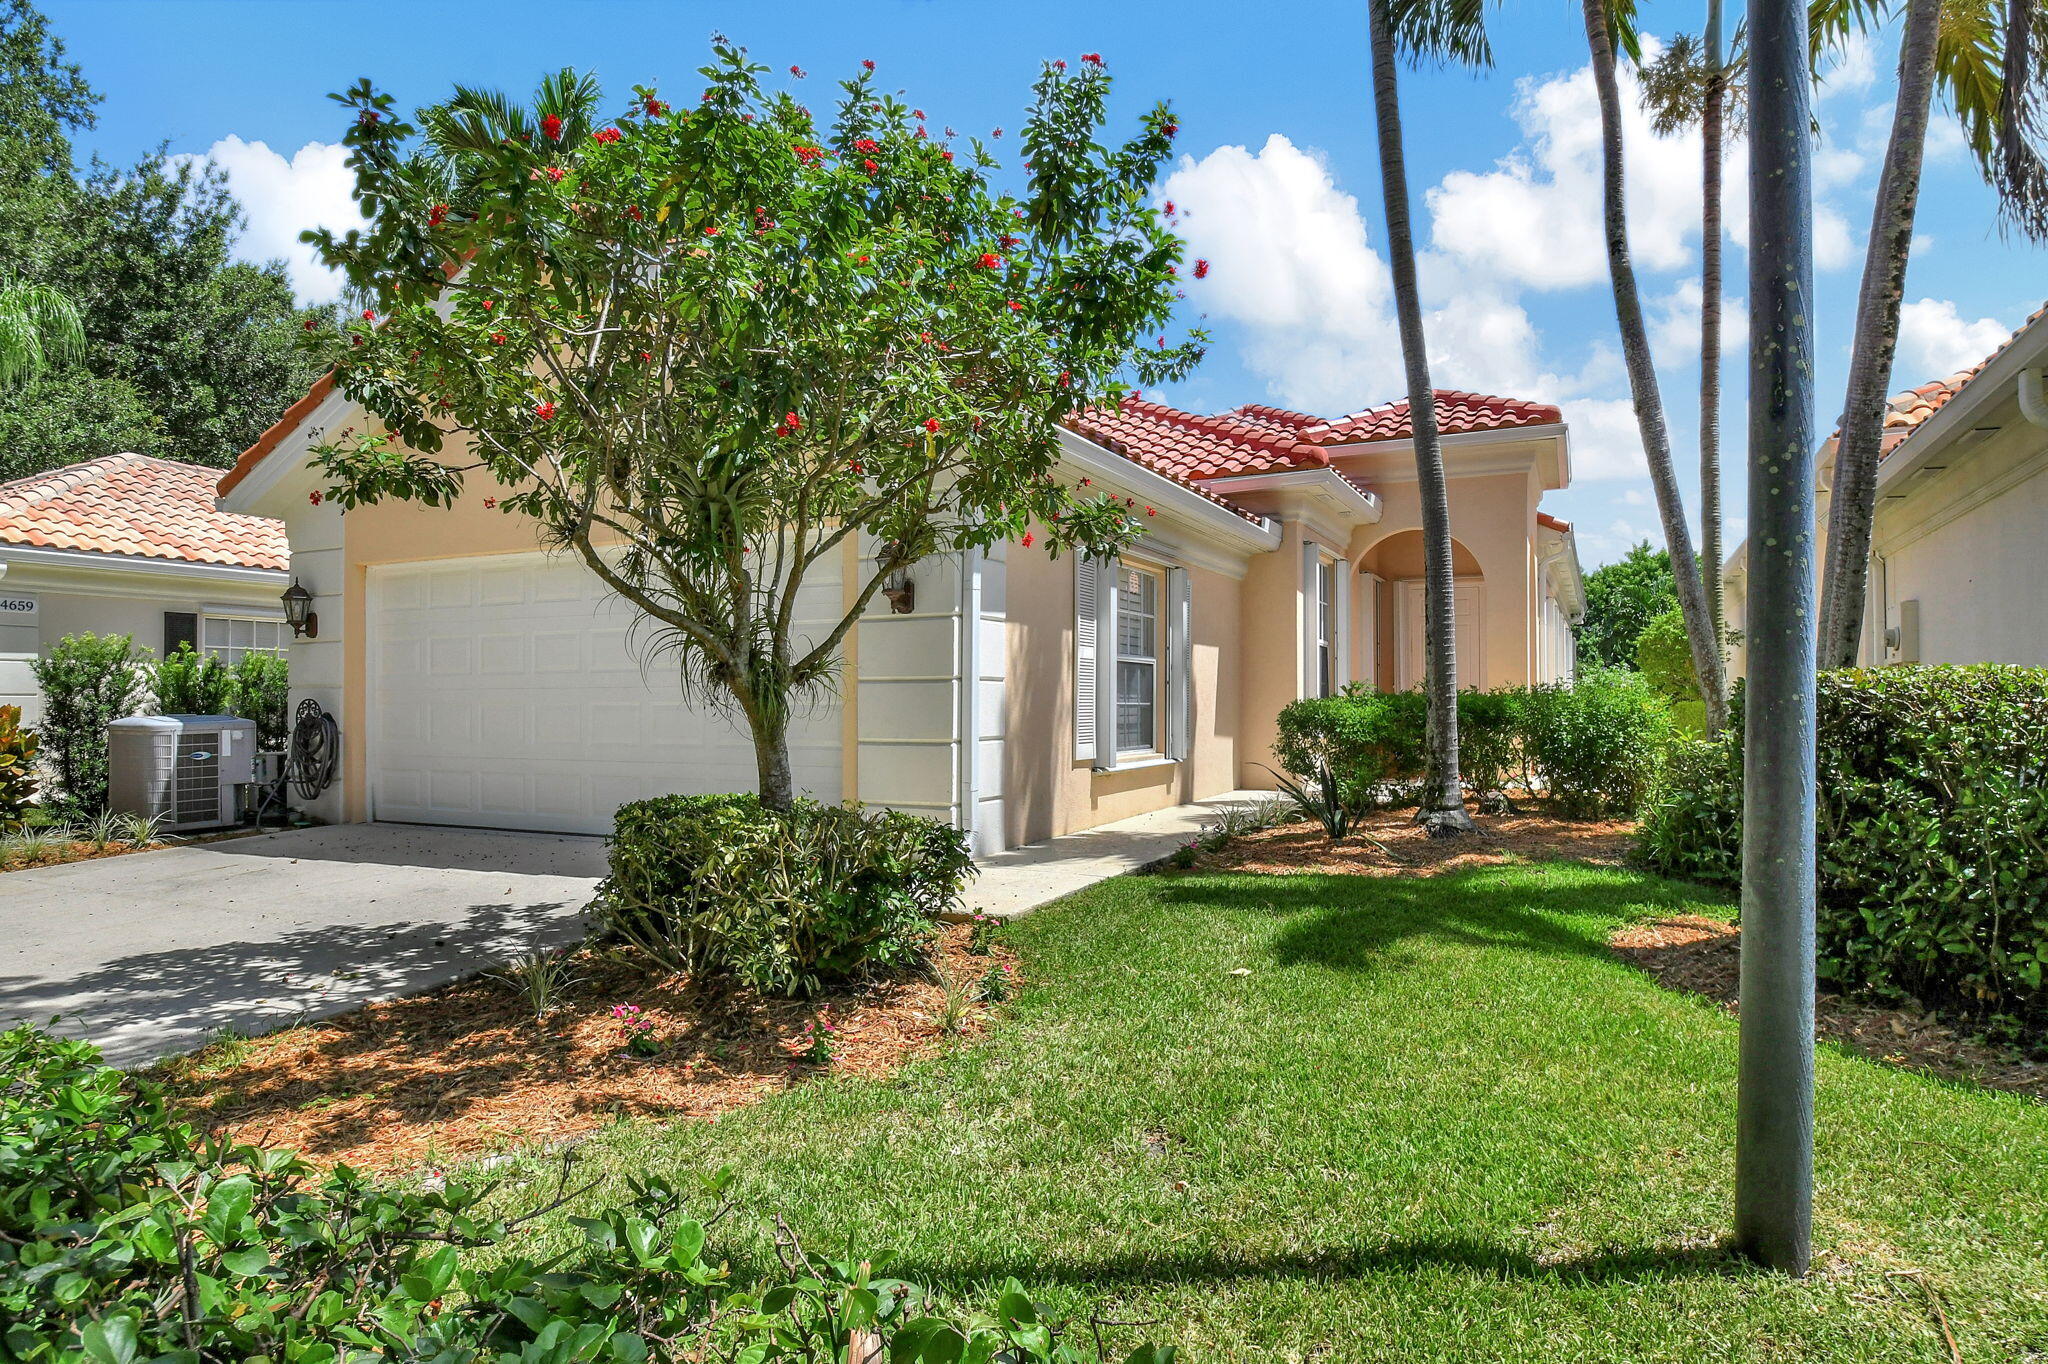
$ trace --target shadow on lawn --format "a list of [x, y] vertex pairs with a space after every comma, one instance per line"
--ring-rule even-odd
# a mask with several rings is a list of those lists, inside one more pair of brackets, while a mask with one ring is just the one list
[[1284, 917], [1290, 921], [1273, 943], [1273, 955], [1280, 965], [1316, 964], [1354, 973], [1370, 973], [1407, 941], [1427, 939], [1476, 947], [1613, 960], [1605, 938], [1614, 925], [1647, 914], [1698, 910], [1707, 893], [1654, 876], [1605, 868], [1597, 878], [1556, 874], [1542, 863], [1527, 866], [1474, 868], [1429, 878], [1373, 877], [1337, 874], [1245, 875], [1188, 878], [1161, 889], [1161, 903], [1189, 907], [1213, 907], [1233, 913]]
[[1469, 1238], [1396, 1238], [1375, 1246], [1335, 1248], [1274, 1255], [1238, 1254], [1220, 1250], [1149, 1256], [1137, 1254], [1084, 1261], [1052, 1257], [1027, 1261], [989, 1257], [889, 1263], [890, 1274], [923, 1283], [983, 1283], [1014, 1276], [1028, 1285], [1054, 1283], [1098, 1289], [1230, 1282], [1249, 1279], [1339, 1280], [1431, 1269], [1460, 1270], [1495, 1279], [1597, 1283], [1670, 1281], [1683, 1278], [1744, 1276], [1766, 1272], [1722, 1243], [1606, 1248], [1577, 1255], [1549, 1257]]

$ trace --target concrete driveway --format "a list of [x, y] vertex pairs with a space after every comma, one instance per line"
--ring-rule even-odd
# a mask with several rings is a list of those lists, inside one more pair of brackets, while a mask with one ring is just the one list
[[62, 1017], [57, 1029], [98, 1042], [114, 1065], [132, 1066], [198, 1046], [224, 1027], [254, 1033], [430, 987], [477, 971], [528, 949], [572, 938], [604, 864], [599, 838], [371, 824], [324, 827], [233, 839], [0, 875], [0, 1025]]

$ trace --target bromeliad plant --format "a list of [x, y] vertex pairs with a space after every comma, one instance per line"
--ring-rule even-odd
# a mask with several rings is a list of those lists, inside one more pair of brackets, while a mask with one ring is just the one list
[[[1168, 341], [1182, 247], [1147, 200], [1178, 128], [1162, 103], [1120, 144], [1104, 137], [1110, 79], [1098, 55], [1045, 65], [1020, 137], [1025, 179], [1013, 192], [980, 139], [964, 143], [876, 83], [871, 62], [849, 79], [824, 123], [791, 93], [767, 89], [743, 50], [719, 41], [700, 95], [678, 109], [645, 86], [605, 117], [595, 82], [567, 70], [544, 81], [531, 108], [469, 88], [407, 123], [368, 81], [336, 97], [354, 117], [346, 139], [368, 228], [305, 238], [375, 304], [338, 334], [309, 333], [344, 389], [385, 427], [334, 433], [313, 454], [343, 509], [397, 497], [445, 507], [478, 472], [487, 505], [533, 518], [544, 541], [574, 554], [674, 647], [694, 694], [738, 711], [755, 741], [761, 799], [779, 809], [793, 800], [787, 733], [792, 713], [833, 683], [847, 631], [885, 586], [922, 558], [1010, 541], [1104, 554], [1137, 533], [1129, 507], [1055, 479], [1059, 424], [1071, 411], [1184, 375], [1201, 355], [1202, 332]], [[844, 566], [853, 577], [843, 616], [803, 631], [797, 624], [803, 586]]]

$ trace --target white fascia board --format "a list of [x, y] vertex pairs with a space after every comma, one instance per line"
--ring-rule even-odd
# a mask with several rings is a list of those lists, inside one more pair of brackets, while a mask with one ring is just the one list
[[1557, 577], [1561, 590], [1561, 597], [1571, 623], [1577, 626], [1586, 614], [1586, 600], [1582, 568], [1577, 550], [1574, 530], [1548, 532], [1556, 538], [1557, 548], [1545, 558], [1557, 566]]
[[1083, 476], [1117, 488], [1167, 512], [1204, 535], [1242, 553], [1269, 552], [1278, 548], [1282, 538], [1279, 528], [1266, 517], [1254, 523], [1173, 480], [1062, 427], [1059, 433], [1063, 465]]
[[1383, 512], [1378, 496], [1358, 487], [1335, 470], [1327, 467], [1273, 471], [1205, 480], [1205, 484], [1226, 495], [1231, 490], [1254, 491], [1272, 490], [1324, 496], [1336, 504], [1339, 515], [1352, 524], [1378, 523], [1382, 518]]
[[2006, 399], [2015, 397], [2019, 371], [2041, 364], [2048, 351], [2048, 318], [2029, 327], [1988, 362], [1960, 391], [1908, 436], [1899, 453], [1880, 461], [1876, 485], [1881, 489], [1910, 476], [1972, 430], [1988, 411]]
[[[1568, 429], [1564, 423], [1548, 423], [1471, 432], [1439, 434], [1439, 448], [1457, 449], [1495, 445], [1547, 438], [1565, 441]], [[1383, 440], [1337, 444], [1319, 447], [1334, 455], [1341, 453], [1371, 453], [1397, 450], [1414, 445], [1411, 436]]]
[[346, 424], [352, 417], [358, 421], [367, 420], [366, 413], [337, 386], [296, 427], [280, 439], [279, 443], [233, 488], [215, 500], [221, 511], [279, 517], [283, 512], [263, 507], [264, 500], [289, 476], [304, 466], [308, 450], [316, 437], [339, 424]]
[[99, 574], [128, 576], [140, 574], [152, 578], [174, 578], [259, 587], [281, 587], [289, 577], [287, 570], [207, 563], [93, 551], [81, 551], [0, 544], [0, 563]]

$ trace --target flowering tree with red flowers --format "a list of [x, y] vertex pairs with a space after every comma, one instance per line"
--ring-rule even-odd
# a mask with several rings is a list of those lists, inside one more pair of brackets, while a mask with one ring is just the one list
[[[308, 336], [332, 357], [342, 389], [381, 420], [383, 430], [341, 433], [314, 453], [343, 509], [394, 497], [447, 506], [475, 475], [501, 511], [533, 519], [543, 542], [574, 554], [673, 644], [690, 694], [737, 710], [755, 738], [761, 796], [777, 807], [793, 799], [786, 731], [793, 711], [834, 683], [847, 633], [886, 581], [919, 559], [1021, 537], [1036, 523], [1050, 551], [1112, 552], [1137, 533], [1127, 508], [1056, 480], [1057, 426], [1073, 410], [1181, 376], [1199, 359], [1203, 334], [1168, 340], [1182, 246], [1146, 202], [1176, 127], [1162, 104], [1120, 145], [1103, 139], [1110, 79], [1099, 56], [1045, 65], [1020, 137], [1025, 175], [1014, 193], [998, 187], [999, 166], [980, 139], [962, 143], [876, 84], [871, 62], [844, 82], [830, 124], [820, 124], [793, 94], [763, 87], [764, 69], [719, 41], [699, 99], [677, 108], [646, 87], [606, 119], [594, 83], [567, 71], [543, 83], [531, 108], [466, 88], [409, 123], [366, 81], [341, 96], [366, 229], [305, 237], [376, 304], [341, 330]], [[821, 635], [801, 636], [793, 624], [799, 589], [822, 562], [841, 563], [851, 543], [863, 547], [848, 611]]]

